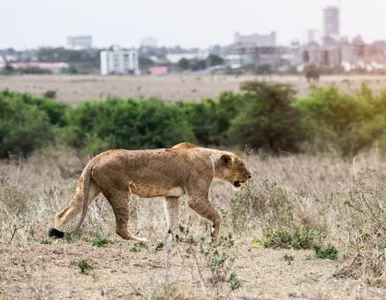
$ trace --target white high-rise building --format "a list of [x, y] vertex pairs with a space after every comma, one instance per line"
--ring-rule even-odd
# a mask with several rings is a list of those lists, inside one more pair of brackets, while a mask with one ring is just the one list
[[325, 37], [339, 37], [340, 33], [340, 17], [339, 8], [334, 6], [329, 6], [324, 9], [324, 33]]
[[150, 36], [146, 36], [148, 37], [143, 37], [141, 40], [141, 46], [146, 47], [157, 47], [158, 43], [157, 38]]
[[101, 75], [116, 74], [139, 74], [139, 67], [138, 50], [134, 49], [126, 50], [122, 50], [118, 47], [114, 47], [113, 50], [101, 51], [100, 55], [101, 65]]
[[70, 49], [79, 50], [84, 49], [88, 49], [92, 47], [92, 36], [73, 36], [71, 37], [67, 37], [67, 47]]
[[276, 33], [277, 32], [273, 31], [271, 33], [266, 35], [256, 34], [246, 35], [242, 35], [237, 32], [234, 35], [234, 42], [235, 44], [244, 45], [252, 47], [269, 47], [276, 46]]

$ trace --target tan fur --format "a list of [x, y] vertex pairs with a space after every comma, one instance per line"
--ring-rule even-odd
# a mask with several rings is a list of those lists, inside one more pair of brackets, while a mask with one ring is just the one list
[[109, 150], [98, 155], [91, 160], [83, 171], [76, 189], [74, 195], [64, 209], [57, 214], [55, 220], [55, 229], [60, 230], [75, 216], [82, 211], [82, 216], [75, 230], [79, 229], [86, 215], [88, 204], [101, 192], [111, 204], [116, 218], [116, 233], [125, 239], [143, 240], [132, 235], [128, 230], [128, 225], [131, 195], [134, 194], [140, 197], [165, 197], [165, 208], [170, 232], [174, 232], [179, 221], [179, 197], [188, 196], [188, 206], [200, 215], [213, 223], [212, 239], [216, 241], [218, 239], [222, 218], [208, 198], [209, 190], [213, 179], [217, 178], [228, 182], [236, 186], [247, 181], [251, 175], [241, 159], [229, 152], [199, 147], [189, 143], [180, 143], [169, 149], [143, 150]]

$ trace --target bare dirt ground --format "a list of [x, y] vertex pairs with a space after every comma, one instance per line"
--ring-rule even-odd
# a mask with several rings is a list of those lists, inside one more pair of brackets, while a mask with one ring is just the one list
[[[241, 82], [254, 79], [280, 82], [293, 84], [300, 96], [305, 96], [309, 91], [309, 85], [303, 76], [233, 76], [189, 75], [173, 75], [160, 77], [154, 76], [108, 76], [86, 75], [25, 75], [21, 76], [0, 76], [0, 90], [7, 88], [16, 91], [27, 92], [37, 96], [42, 96], [46, 90], [54, 90], [58, 93], [56, 98], [72, 105], [76, 105], [86, 100], [97, 99], [103, 99], [110, 95], [123, 98], [145, 98], [154, 97], [169, 101], [198, 101], [205, 97], [216, 98], [224, 91], [238, 91]], [[376, 92], [386, 87], [386, 76], [322, 76], [319, 84], [323, 86], [338, 85], [345, 91], [352, 91], [358, 88], [363, 80]]]
[[[129, 252], [132, 242], [114, 240], [114, 244], [106, 248], [93, 247], [89, 243], [81, 242], [74, 244], [56, 243], [52, 245], [41, 245], [37, 243], [15, 247], [0, 245], [1, 260], [0, 269], [1, 278], [0, 298], [25, 299], [132, 299], [151, 298], [158, 294], [161, 295], [165, 280], [165, 250], [156, 252], [154, 244], [150, 243], [149, 248], [136, 253]], [[356, 281], [342, 281], [331, 276], [339, 263], [326, 260], [308, 259], [313, 255], [311, 251], [279, 250], [268, 250], [256, 246], [243, 244], [234, 246], [237, 258], [233, 268], [239, 277], [245, 280], [242, 289], [229, 294], [231, 299], [284, 299], [290, 296], [295, 297], [321, 299], [344, 299], [354, 291], [360, 292], [362, 286]], [[205, 299], [213, 297], [216, 293], [203, 286], [198, 269], [205, 271], [207, 267], [204, 261], [195, 262], [194, 256], [186, 252], [183, 245], [174, 247], [171, 252], [171, 268], [170, 287], [179, 290], [173, 295], [181, 298], [192, 298]], [[97, 268], [83, 275], [77, 266], [72, 263], [81, 257], [86, 259]], [[290, 266], [284, 259], [285, 255], [290, 255], [295, 258]], [[228, 291], [222, 288], [221, 295], [226, 296]]]
[[[386, 168], [386, 160], [379, 156], [376, 151], [357, 156], [353, 163], [334, 157], [302, 155], [276, 158], [252, 156], [243, 157], [254, 175], [250, 182], [237, 193], [226, 183], [214, 182], [210, 196], [215, 206], [221, 209], [224, 218], [223, 237], [233, 236], [217, 247], [220, 257], [225, 258], [224, 266], [203, 253], [213, 250], [208, 241], [210, 227], [206, 221], [195, 215], [182, 200], [182, 222], [191, 229], [184, 242], [162, 245], [167, 227], [161, 199], [133, 199], [130, 227], [134, 233], [150, 241], [144, 245], [120, 239], [114, 232], [114, 215], [106, 199], [100, 195], [90, 206], [80, 234], [63, 240], [52, 240], [47, 237], [47, 231], [53, 224], [55, 214], [65, 205], [77, 183], [78, 177], [87, 160], [79, 158], [67, 150], [48, 149], [25, 160], [14, 159], [0, 162], [0, 299], [168, 299], [196, 299], [386, 299], [385, 279], [378, 270], [374, 281], [370, 264], [359, 264], [358, 275], [339, 278], [333, 275], [345, 265], [354, 265], [355, 244], [362, 249], [369, 247], [369, 256], [361, 252], [369, 263], [379, 262], [383, 271], [382, 259], [368, 235], [364, 241], [354, 239], [357, 232], [352, 226], [352, 214], [344, 204], [345, 199], [362, 197], [368, 205], [373, 205], [371, 195], [378, 195], [376, 189], [386, 186], [382, 181]], [[296, 218], [287, 226], [309, 224], [325, 233], [324, 245], [334, 244], [339, 250], [339, 260], [317, 259], [314, 250], [303, 250], [264, 248], [260, 242], [266, 238], [266, 226], [275, 226], [283, 216], [276, 214], [281, 211], [280, 206], [286, 206]], [[229, 280], [231, 272], [244, 283], [232, 292]], [[355, 217], [361, 233], [375, 224]], [[93, 247], [92, 242], [96, 237], [108, 239], [107, 247]], [[95, 267], [85, 274], [81, 273], [80, 260]], [[364, 185], [357, 180], [363, 172], [372, 176]], [[225, 280], [214, 282], [213, 266]], [[357, 187], [366, 192], [356, 196]], [[233, 205], [238, 198], [241, 202], [241, 207]], [[382, 260], [370, 260], [373, 254]]]

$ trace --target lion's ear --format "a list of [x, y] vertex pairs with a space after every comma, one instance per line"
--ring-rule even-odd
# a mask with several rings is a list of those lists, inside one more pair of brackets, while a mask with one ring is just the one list
[[220, 157], [220, 161], [222, 165], [225, 165], [229, 167], [232, 165], [232, 157], [229, 155], [225, 154]]

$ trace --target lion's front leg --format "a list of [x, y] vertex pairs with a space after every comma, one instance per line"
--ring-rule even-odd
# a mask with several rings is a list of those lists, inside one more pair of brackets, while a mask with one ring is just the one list
[[213, 223], [213, 229], [211, 234], [212, 242], [216, 242], [218, 240], [220, 232], [222, 220], [222, 218], [221, 214], [217, 211], [213, 205], [207, 198], [203, 198], [191, 197], [188, 202], [189, 207], [201, 216], [207, 219]]
[[210, 187], [213, 177], [208, 175], [209, 176], [192, 176], [190, 179], [189, 185], [187, 188], [187, 192], [189, 196], [188, 206], [198, 214], [203, 217], [207, 219], [213, 223], [213, 229], [211, 233], [212, 242], [216, 242], [218, 240], [220, 232], [222, 220], [221, 214], [217, 211], [213, 205], [209, 200], [209, 191]]
[[164, 204], [165, 212], [167, 220], [168, 228], [168, 234], [171, 234], [174, 241], [174, 239], [178, 240], [179, 239], [178, 232], [178, 224], [180, 220], [180, 206], [179, 197], [165, 197]]

